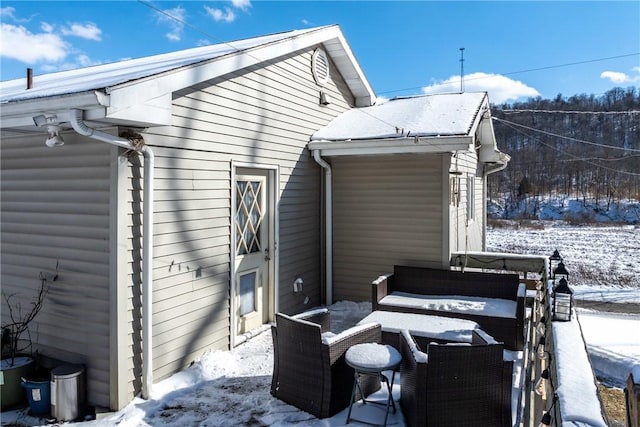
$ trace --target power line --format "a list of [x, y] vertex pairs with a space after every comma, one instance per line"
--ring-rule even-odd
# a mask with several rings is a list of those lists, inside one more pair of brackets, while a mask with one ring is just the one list
[[584, 114], [584, 115], [588, 114], [595, 115], [593, 114], [612, 115], [627, 115], [640, 114], [640, 110], [618, 111], [586, 111], [564, 110], [553, 110], [531, 109], [496, 109], [495, 111], [503, 112], [506, 114], [529, 113], [547, 113], [554, 114], [558, 113], [569, 114], [578, 114], [576, 115]]
[[[582, 61], [570, 63], [512, 72], [501, 74], [507, 75], [541, 70], [575, 65], [593, 62], [608, 60], [636, 55], [640, 55], [640, 53], [636, 53]], [[146, 0], [138, 0], [138, 2], [198, 32], [214, 39], [218, 38], [209, 33], [165, 11], [158, 8]], [[257, 57], [246, 51], [247, 55], [261, 62], [266, 62], [294, 77], [302, 85], [317, 91], [317, 87], [311, 86], [307, 81], [301, 79], [298, 75], [276, 63], [272, 60], [265, 60]], [[531, 130], [548, 134], [554, 136], [568, 139], [583, 143], [616, 149], [623, 149], [623, 148], [594, 143], [554, 134], [527, 127], [513, 122], [509, 122], [514, 125], [523, 127]], [[361, 109], [356, 110], [386, 125], [396, 129], [396, 131], [402, 127], [387, 122]], [[228, 42], [223, 41], [220, 43], [228, 46], [238, 52], [241, 50]], [[492, 116], [492, 119], [500, 121], [507, 122], [501, 119]], [[479, 77], [471, 80], [481, 79], [490, 77]], [[408, 129], [407, 136], [412, 132]], [[432, 144], [436, 146], [443, 146], [439, 144]], [[461, 47], [461, 53], [465, 50]], [[465, 59], [461, 59], [462, 64]], [[640, 151], [631, 149], [631, 151]]]
[[633, 176], [640, 176], [640, 173], [629, 172], [607, 167], [594, 162], [588, 160], [582, 159], [578, 156], [572, 154], [546, 143], [540, 139], [526, 133], [512, 126], [513, 123], [508, 121], [500, 120], [506, 126], [521, 134], [526, 136], [538, 142], [543, 145], [556, 151], [567, 156], [571, 157], [576, 160], [582, 161], [593, 166], [617, 173]]
[[189, 23], [171, 14], [164, 10], [160, 9], [151, 3], [147, 1], [143, 0], [136, 0], [140, 3], [154, 10], [159, 13], [164, 15], [170, 19], [174, 20], [208, 37], [213, 37], [212, 35]]
[[583, 140], [571, 137], [569, 137], [538, 129], [502, 119], [496, 117], [492, 117], [493, 120], [507, 124], [523, 128], [532, 131], [559, 138], [564, 139], [570, 140], [574, 142], [601, 147], [609, 149], [623, 150], [624, 151], [640, 152], [640, 149], [636, 149], [620, 147], [597, 143]]
[[[599, 58], [568, 63], [547, 66], [503, 73], [497, 73], [489, 75], [471, 78], [467, 78], [466, 81], [470, 81], [486, 79], [494, 77], [495, 74], [504, 76], [525, 73], [572, 66], [589, 63], [598, 62], [629, 57], [634, 56], [639, 56], [640, 52], [632, 53], [614, 56]], [[419, 86], [407, 88], [390, 90], [379, 92], [380, 94], [384, 94], [404, 91], [420, 89], [425, 86]]]
[[[165, 11], [158, 8], [146, 0], [136, 0], [140, 3], [173, 20], [191, 28], [204, 35], [213, 39], [220, 39], [177, 17]], [[266, 60], [255, 56], [250, 52], [245, 52], [246, 55], [260, 62], [266, 62], [293, 77], [301, 85], [314, 90], [318, 90], [318, 88], [311, 85], [308, 81], [304, 80], [298, 75], [291, 71], [283, 67], [279, 64], [272, 60]], [[405, 136], [403, 127], [388, 122], [365, 111], [361, 108], [354, 109], [396, 130], [401, 129], [403, 130], [403, 136]], [[225, 45], [238, 52], [242, 51], [230, 42], [222, 41], [219, 43]], [[431, 145], [435, 147], [446, 148], [446, 145], [431, 142]], [[412, 133], [410, 129], [408, 129], [406, 135], [407, 137]]]

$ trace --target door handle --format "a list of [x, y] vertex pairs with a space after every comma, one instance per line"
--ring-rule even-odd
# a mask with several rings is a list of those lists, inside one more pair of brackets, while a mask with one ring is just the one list
[[266, 261], [270, 261], [271, 259], [269, 252], [269, 248], [265, 249], [264, 254], [265, 254], [264, 259]]

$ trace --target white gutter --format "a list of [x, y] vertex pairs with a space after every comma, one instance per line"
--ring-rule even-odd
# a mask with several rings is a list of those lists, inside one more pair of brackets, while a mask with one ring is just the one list
[[134, 150], [142, 153], [144, 160], [143, 207], [143, 275], [142, 279], [143, 287], [143, 371], [142, 392], [143, 398], [149, 398], [153, 382], [152, 355], [152, 294], [153, 286], [152, 277], [153, 255], [153, 192], [154, 170], [154, 153], [148, 146], [136, 147], [127, 139], [112, 135], [87, 126], [83, 121], [83, 111], [76, 109], [71, 111], [70, 122], [73, 128], [78, 134], [130, 150]]
[[473, 137], [466, 135], [458, 135], [454, 136], [420, 136], [366, 139], [358, 140], [313, 140], [307, 145], [310, 150], [321, 150], [325, 156], [364, 155], [393, 154], [409, 153], [413, 154], [424, 153], [441, 153], [459, 150], [467, 150], [473, 142]]
[[332, 292], [333, 282], [332, 278], [333, 274], [332, 270], [333, 270], [332, 222], [332, 172], [331, 167], [325, 160], [320, 157], [320, 150], [314, 150], [313, 153], [314, 160], [325, 170], [325, 181], [326, 185], [325, 192], [325, 262], [326, 304], [329, 305], [333, 303], [333, 299]]

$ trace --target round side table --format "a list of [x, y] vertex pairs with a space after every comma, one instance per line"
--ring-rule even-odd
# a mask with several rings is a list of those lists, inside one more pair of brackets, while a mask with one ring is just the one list
[[[354, 383], [346, 423], [348, 424], [351, 420], [366, 424], [386, 426], [390, 406], [396, 413], [396, 407], [393, 399], [392, 390], [395, 378], [395, 373], [400, 365], [402, 358], [399, 352], [393, 346], [375, 343], [364, 343], [362, 344], [357, 344], [349, 348], [345, 354], [345, 359], [347, 364], [354, 369]], [[366, 421], [356, 419], [351, 417], [351, 413], [356, 396], [356, 390], [359, 390], [364, 404], [368, 403], [385, 405], [385, 416], [383, 424], [376, 424]], [[388, 397], [386, 402], [367, 401], [362, 390], [360, 383], [360, 377], [363, 375], [376, 375], [387, 385]], [[390, 379], [382, 373], [389, 370], [393, 371]]]

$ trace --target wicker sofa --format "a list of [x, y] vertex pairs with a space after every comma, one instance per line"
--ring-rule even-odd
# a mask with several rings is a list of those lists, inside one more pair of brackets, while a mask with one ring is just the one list
[[520, 284], [518, 274], [506, 274], [432, 269], [432, 268], [402, 266], [395, 265], [393, 274], [379, 277], [372, 284], [372, 310], [382, 310], [435, 315], [467, 319], [478, 323], [482, 329], [499, 341], [504, 343], [506, 349], [519, 351], [523, 349], [524, 335], [526, 286]]
[[401, 393], [400, 404], [408, 426], [466, 427], [485, 426], [506, 427], [512, 425], [511, 399], [513, 362], [503, 360], [503, 344], [495, 342], [489, 343], [482, 340], [474, 340], [474, 344], [428, 344], [424, 353], [408, 331], [404, 330], [400, 335], [401, 341], [401, 352], [403, 359], [401, 366]]
[[[276, 323], [272, 327], [274, 351], [274, 367], [270, 394], [319, 418], [331, 417], [347, 407], [350, 402], [354, 374], [353, 369], [346, 364], [344, 354], [352, 345], [370, 342], [381, 343], [381, 326], [374, 323], [353, 327], [335, 335], [329, 331], [330, 323], [330, 312], [326, 309], [317, 309], [294, 316], [290, 316], [280, 313], [276, 314]], [[380, 379], [374, 376], [368, 376], [362, 380], [362, 392], [367, 396], [380, 388]]]

